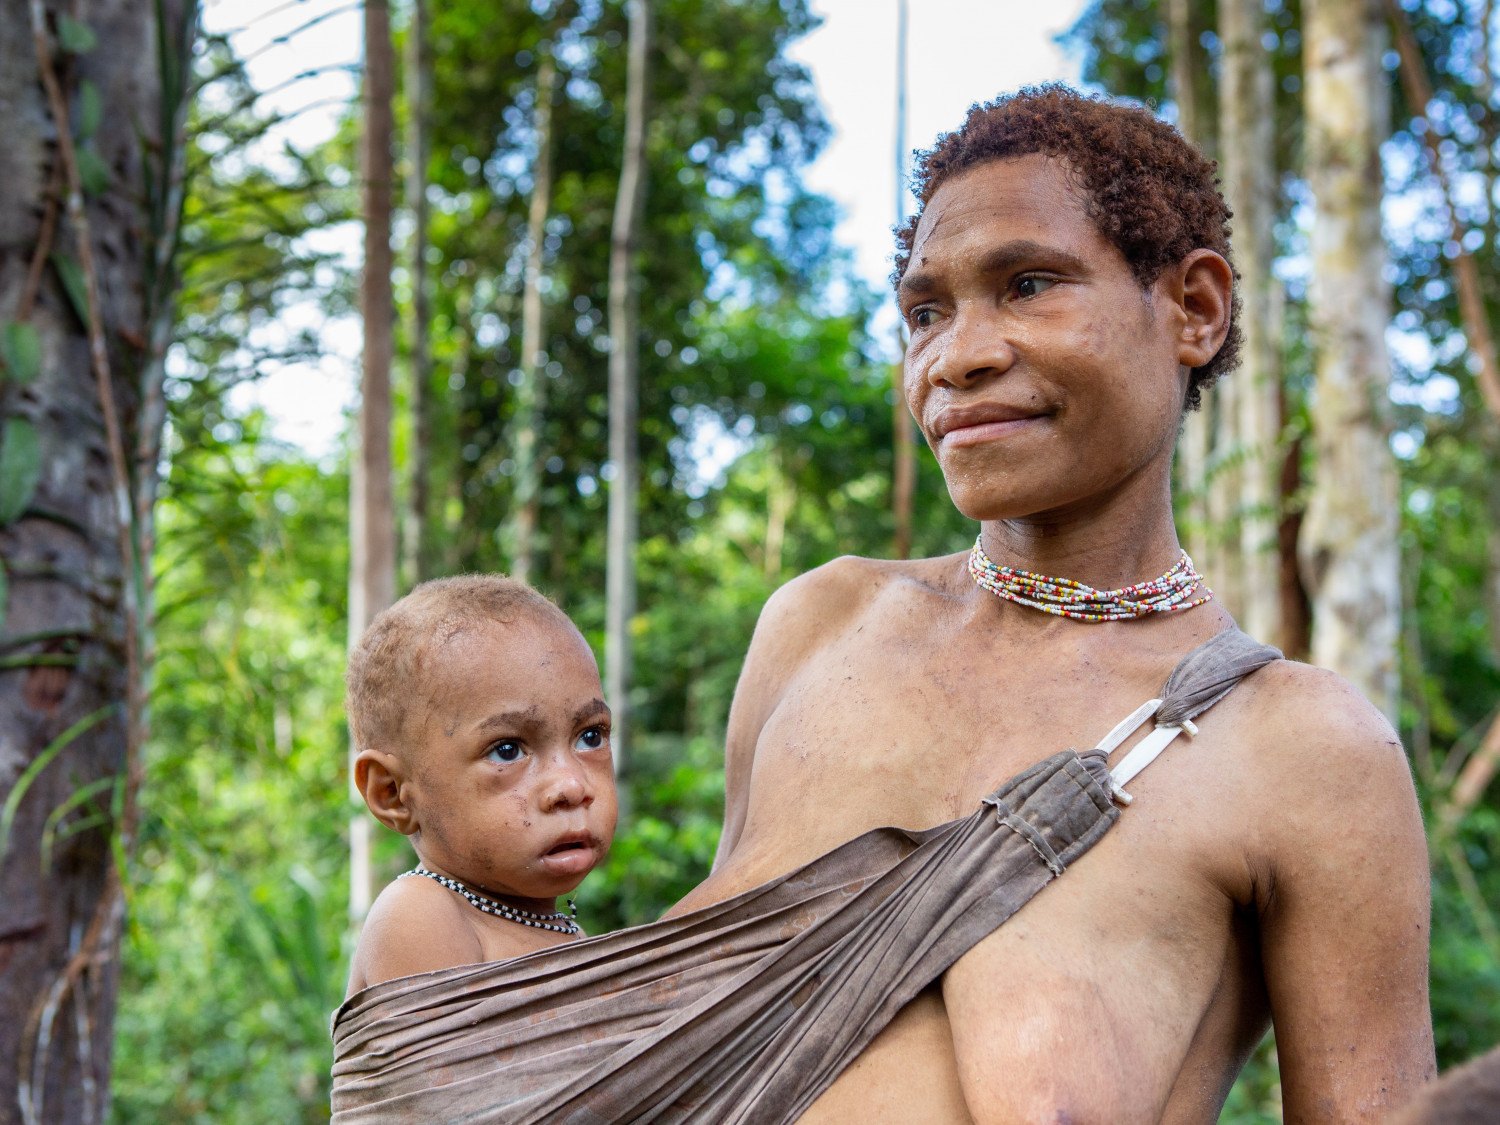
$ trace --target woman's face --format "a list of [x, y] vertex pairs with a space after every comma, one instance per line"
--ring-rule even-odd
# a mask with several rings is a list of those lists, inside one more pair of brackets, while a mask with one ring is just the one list
[[911, 336], [905, 362], [905, 395], [941, 466], [953, 501], [964, 514], [977, 520], [1061, 517], [1104, 505], [1134, 482], [1165, 489], [1191, 366], [1208, 362], [1228, 331], [1230, 268], [1212, 251], [1196, 251], [1143, 290], [1120, 251], [1098, 232], [1062, 161], [1037, 154], [986, 163], [952, 178], [933, 195], [920, 222], [897, 297]]

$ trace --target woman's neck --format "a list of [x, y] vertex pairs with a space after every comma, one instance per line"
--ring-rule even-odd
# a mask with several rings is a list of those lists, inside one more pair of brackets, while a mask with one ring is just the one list
[[1014, 519], [985, 521], [980, 529], [983, 551], [995, 564], [1057, 578], [1066, 578], [1100, 589], [1116, 589], [1154, 578], [1168, 571], [1182, 555], [1172, 514], [1169, 492], [1152, 490], [1155, 495], [1121, 495], [1082, 510], [1067, 510]]

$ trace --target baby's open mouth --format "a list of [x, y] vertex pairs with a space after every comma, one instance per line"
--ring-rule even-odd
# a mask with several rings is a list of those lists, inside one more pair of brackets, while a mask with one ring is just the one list
[[542, 856], [543, 867], [555, 874], [580, 878], [592, 868], [601, 857], [592, 840], [582, 833], [571, 838], [559, 841]]

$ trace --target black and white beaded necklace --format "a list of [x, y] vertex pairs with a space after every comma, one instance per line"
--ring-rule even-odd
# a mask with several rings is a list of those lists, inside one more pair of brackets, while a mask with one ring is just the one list
[[568, 912], [560, 911], [548, 914], [540, 914], [513, 907], [500, 901], [478, 894], [462, 883], [431, 871], [420, 865], [398, 877], [424, 876], [459, 894], [476, 908], [484, 912], [525, 926], [573, 935], [581, 935], [583, 931], [576, 921], [576, 906], [570, 898]]

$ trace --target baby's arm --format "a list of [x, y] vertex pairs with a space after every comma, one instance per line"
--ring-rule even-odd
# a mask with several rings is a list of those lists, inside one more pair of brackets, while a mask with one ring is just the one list
[[488, 959], [478, 932], [465, 912], [474, 909], [451, 891], [427, 878], [397, 878], [378, 896], [365, 921], [353, 959], [347, 995], [390, 979], [482, 962]]

